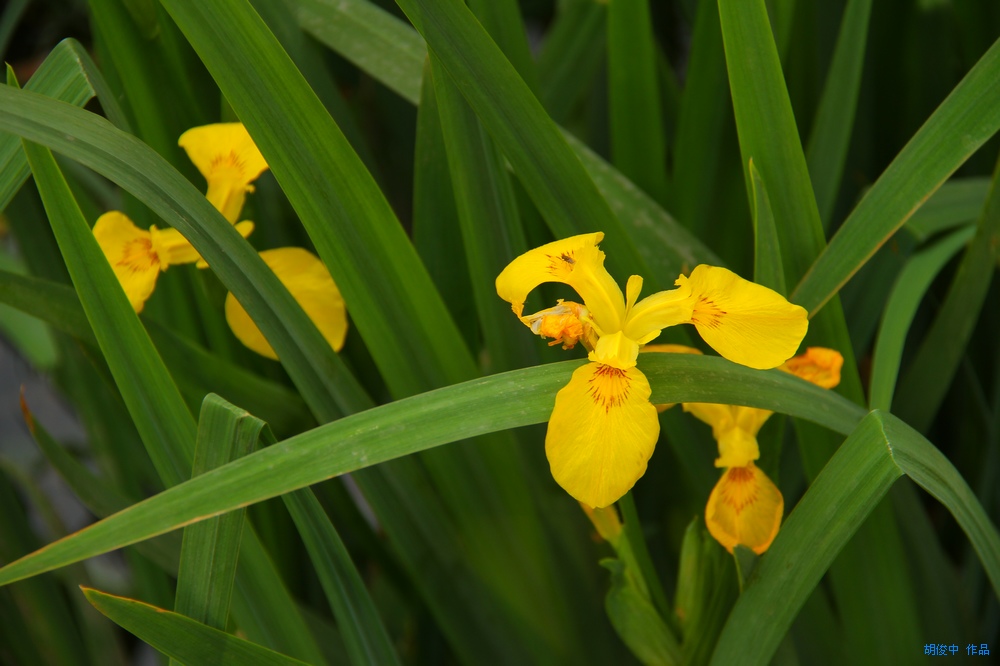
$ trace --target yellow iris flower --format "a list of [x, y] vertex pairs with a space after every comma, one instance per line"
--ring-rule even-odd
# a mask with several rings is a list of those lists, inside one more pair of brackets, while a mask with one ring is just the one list
[[[175, 229], [158, 229], [154, 225], [147, 231], [138, 228], [129, 218], [119, 211], [113, 211], [100, 216], [92, 230], [136, 312], [141, 312], [154, 289], [158, 275], [172, 265], [195, 262], [202, 269], [208, 266], [190, 243]], [[268, 166], [241, 123], [226, 123], [193, 128], [182, 135], [179, 142], [208, 181], [207, 198], [231, 223], [235, 223], [241, 211], [247, 192], [253, 191], [251, 184]], [[254, 229], [254, 222], [244, 221], [234, 225], [245, 239]]]
[[[783, 515], [783, 497], [774, 483], [754, 463], [760, 455], [756, 436], [772, 411], [742, 406], [698, 403], [683, 403], [683, 409], [712, 427], [720, 451], [714, 465], [726, 468], [710, 495], [705, 512], [706, 525], [714, 538], [731, 553], [738, 543], [760, 554], [767, 550], [778, 532]], [[839, 383], [843, 359], [838, 351], [813, 347], [778, 368], [829, 390]]]
[[[535, 333], [551, 339], [569, 349], [579, 342], [588, 349], [591, 363], [576, 369], [569, 383], [557, 394], [546, 437], [546, 453], [554, 479], [575, 499], [592, 507], [606, 507], [624, 495], [643, 474], [660, 432], [656, 408], [648, 401], [651, 391], [648, 380], [636, 366], [639, 349], [657, 337], [666, 326], [693, 323], [705, 341], [727, 359], [754, 368], [774, 368], [794, 354], [808, 327], [806, 311], [771, 290], [745, 280], [724, 268], [701, 265], [675, 281], [677, 289], [660, 292], [639, 300], [643, 279], [635, 274], [628, 279], [625, 295], [604, 267], [604, 253], [597, 248], [604, 235], [600, 232], [571, 237], [528, 251], [510, 263], [495, 280], [498, 295], [510, 303], [515, 314]], [[568, 284], [581, 296], [583, 304], [561, 300], [555, 307], [524, 317], [523, 308], [527, 295], [544, 281]]]
[[[160, 230], [154, 224], [148, 231], [139, 228], [125, 215], [117, 210], [102, 214], [95, 224], [93, 233], [135, 311], [140, 313], [154, 289], [158, 275], [172, 265], [201, 262], [201, 257], [184, 237], [177, 230], [170, 228]], [[252, 222], [246, 221], [236, 225], [236, 229], [245, 237], [251, 233], [254, 227]]]
[[[318, 257], [301, 248], [289, 247], [260, 252], [261, 257], [300, 305], [335, 351], [341, 351], [347, 331], [347, 323], [345, 303], [327, 268]], [[248, 348], [271, 359], [278, 360], [278, 356], [233, 294], [228, 293], [225, 303], [225, 313], [227, 322], [235, 335]]]

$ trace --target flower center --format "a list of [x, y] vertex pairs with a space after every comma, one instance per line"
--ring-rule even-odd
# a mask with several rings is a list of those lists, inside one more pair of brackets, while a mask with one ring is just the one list
[[631, 382], [626, 371], [607, 365], [600, 365], [589, 380], [589, 386], [587, 393], [597, 407], [603, 407], [606, 413], [613, 408], [623, 405], [628, 397]]
[[160, 265], [158, 254], [152, 250], [152, 240], [146, 237], [133, 239], [125, 243], [121, 257], [115, 265], [124, 267], [131, 273], [142, 273]]
[[227, 153], [217, 155], [212, 159], [210, 169], [213, 179], [232, 181], [245, 181], [245, 163], [236, 152], [231, 150]]
[[701, 296], [693, 309], [691, 320], [695, 324], [713, 329], [719, 328], [722, 324], [722, 318], [726, 316], [727, 312], [723, 310], [712, 300], [705, 296]]
[[757, 484], [752, 483], [754, 475], [752, 470], [748, 467], [731, 467], [726, 473], [728, 479], [722, 490], [721, 500], [732, 508], [734, 512], [738, 515], [746, 508], [757, 501]]

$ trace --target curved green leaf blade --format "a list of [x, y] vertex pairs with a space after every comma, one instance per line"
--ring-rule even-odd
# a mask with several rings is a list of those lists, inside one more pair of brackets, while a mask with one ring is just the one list
[[281, 654], [200, 623], [177, 613], [172, 612], [138, 601], [108, 594], [89, 588], [81, 588], [89, 602], [110, 619], [166, 655], [188, 666], [243, 666], [247, 664], [266, 666], [303, 666], [307, 663]]
[[[563, 386], [581, 361], [568, 361], [490, 376], [405, 399], [346, 417], [284, 441], [188, 481], [0, 569], [0, 585], [61, 566], [332, 477], [440, 445], [486, 433], [545, 421], [549, 417], [557, 390]], [[640, 365], [653, 387], [653, 403], [702, 402], [749, 405], [802, 417], [843, 433], [850, 432], [863, 415], [863, 410], [840, 396], [779, 371], [756, 371], [716, 358], [677, 354], [651, 354], [640, 357]]]

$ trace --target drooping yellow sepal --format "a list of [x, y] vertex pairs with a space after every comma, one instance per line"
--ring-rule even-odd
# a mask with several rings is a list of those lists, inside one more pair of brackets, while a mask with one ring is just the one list
[[[261, 257], [284, 285], [314, 323], [335, 351], [339, 351], [343, 346], [347, 330], [347, 321], [344, 301], [326, 266], [313, 254], [301, 248], [280, 248], [261, 252]], [[235, 335], [245, 346], [266, 357], [278, 360], [276, 353], [235, 297], [230, 293], [226, 297], [225, 308], [226, 320]]]
[[581, 296], [600, 332], [613, 332], [621, 329], [625, 306], [625, 301], [620, 288], [604, 267], [604, 253], [597, 248], [604, 235], [600, 231], [556, 241], [528, 251], [515, 259], [501, 272], [496, 281], [496, 288], [499, 296], [510, 303], [514, 312], [520, 317], [528, 294], [539, 285], [546, 282], [557, 282], [569, 285]]
[[242, 123], [217, 123], [193, 128], [182, 134], [178, 142], [208, 182], [206, 197], [232, 224], [236, 222], [244, 205], [246, 193], [254, 191], [250, 184], [269, 167]]
[[766, 551], [778, 532], [783, 515], [783, 497], [773, 482], [751, 462], [746, 466], [729, 468], [722, 475], [709, 497], [705, 515], [706, 524], [713, 537], [731, 553], [736, 545], [743, 545], [759, 555]]
[[554, 478], [568, 493], [579, 501], [593, 507], [606, 507], [624, 495], [642, 475], [653, 452], [659, 432], [657, 411], [649, 401], [651, 390], [646, 378], [635, 366], [625, 370], [595, 363], [590, 363], [577, 369], [568, 384], [557, 394], [546, 437], [546, 453]]

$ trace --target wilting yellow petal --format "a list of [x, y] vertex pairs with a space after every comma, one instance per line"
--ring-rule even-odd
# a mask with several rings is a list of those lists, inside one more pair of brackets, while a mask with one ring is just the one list
[[546, 437], [546, 453], [554, 479], [576, 500], [593, 507], [607, 507], [625, 494], [643, 474], [654, 449], [659, 432], [659, 425], [655, 408], [649, 403], [650, 387], [646, 378], [636, 367], [624, 370], [594, 363], [577, 368], [568, 384], [557, 394]]
[[713, 490], [707, 503], [705, 517], [707, 527], [712, 536], [731, 553], [736, 545], [742, 545], [760, 554], [766, 551], [778, 532], [783, 514], [783, 497], [775, 485], [755, 464], [751, 463], [744, 467], [735, 467], [726, 470]]
[[243, 207], [246, 193], [254, 191], [250, 184], [269, 167], [242, 123], [219, 123], [193, 128], [182, 134], [178, 142], [208, 182], [207, 198], [230, 222], [235, 223]]
[[155, 251], [150, 232], [140, 229], [124, 213], [113, 211], [104, 214], [97, 221], [93, 229], [93, 233], [134, 309], [137, 313], [142, 311], [145, 302], [152, 294], [160, 271], [167, 267]]
[[501, 272], [496, 281], [497, 294], [503, 299], [511, 303], [513, 311], [520, 317], [528, 294], [539, 285], [545, 282], [559, 282], [572, 286], [582, 298], [601, 333], [620, 330], [624, 314], [625, 302], [620, 288], [604, 267], [605, 254], [596, 247], [603, 238], [603, 233], [598, 232], [573, 237], [553, 242], [526, 252], [515, 259]]
[[602, 539], [616, 546], [622, 532], [622, 524], [616, 508], [612, 506], [601, 508], [595, 508], [581, 502], [580, 505]]
[[843, 358], [839, 352], [832, 349], [817, 347], [808, 347], [805, 353], [790, 359], [778, 368], [813, 383], [823, 388], [830, 389], [835, 387], [840, 383]]
[[691, 288], [692, 321], [705, 341], [727, 359], [753, 368], [764, 369], [776, 367], [793, 355], [804, 337], [808, 326], [806, 309], [789, 302], [777, 292], [746, 280], [724, 268], [701, 265], [696, 267], [689, 278], [680, 275], [676, 284]]
[[[347, 321], [344, 301], [327, 268], [315, 255], [301, 248], [280, 248], [261, 252], [261, 257], [284, 285], [314, 323], [334, 350], [338, 351], [342, 348], [347, 329]], [[259, 354], [277, 360], [276, 353], [231, 292], [227, 297], [225, 305], [226, 319], [237, 338], [246, 346]]]

